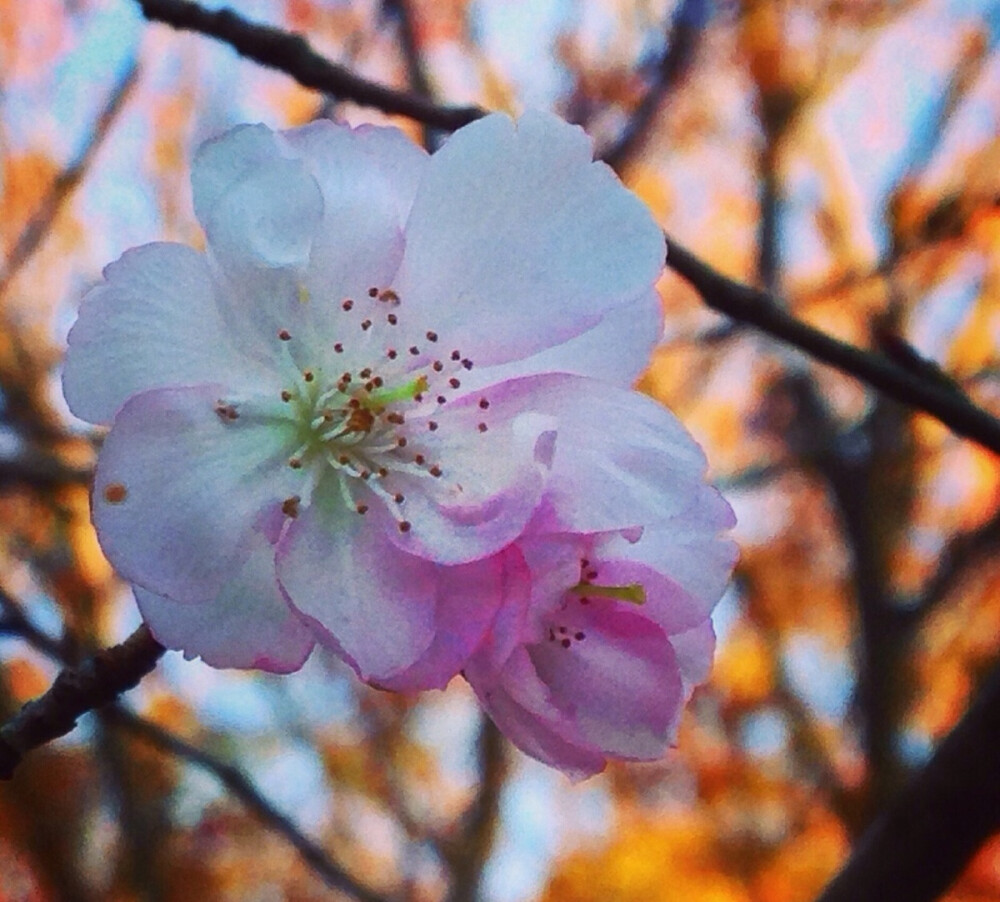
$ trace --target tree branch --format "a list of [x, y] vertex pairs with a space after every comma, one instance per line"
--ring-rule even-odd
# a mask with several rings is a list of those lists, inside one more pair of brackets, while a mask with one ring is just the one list
[[880, 354], [867, 351], [837, 339], [797, 319], [784, 311], [773, 296], [730, 279], [710, 267], [668, 236], [669, 247], [667, 265], [691, 284], [709, 307], [741, 322], [746, 323], [879, 390], [897, 401], [930, 414], [957, 434], [973, 440], [1000, 454], [1000, 420], [975, 404], [963, 393], [900, 365]]
[[[954, 431], [1000, 454], [1000, 422], [961, 393], [907, 370], [882, 356], [836, 339], [788, 315], [771, 295], [725, 277], [668, 236], [669, 251], [666, 264], [691, 284], [709, 307], [785, 342], [883, 392], [902, 403], [932, 415]], [[262, 64], [284, 72], [303, 84], [391, 113], [402, 114], [436, 127], [453, 130], [487, 114], [482, 108], [438, 106], [407, 92], [397, 91], [366, 80], [316, 54], [302, 37], [249, 22], [230, 10], [209, 11], [188, 0], [137, 0], [147, 18], [214, 37], [232, 45], [238, 52]]]
[[942, 743], [928, 764], [862, 837], [846, 866], [815, 902], [865, 902], [869, 900], [904, 899], [908, 902], [933, 902], [956, 880], [985, 837], [1000, 828], [1000, 667], [996, 667], [965, 716]]
[[356, 881], [342, 868], [333, 862], [322, 848], [303, 834], [289, 818], [280, 812], [264, 798], [241, 769], [219, 759], [121, 706], [116, 705], [105, 711], [105, 717], [134, 735], [167, 753], [184, 760], [212, 774], [233, 795], [237, 798], [267, 827], [285, 838], [299, 853], [305, 862], [330, 888], [346, 893], [362, 902], [385, 902], [384, 898]]
[[241, 55], [262, 65], [282, 71], [296, 79], [302, 85], [361, 105], [375, 107], [387, 113], [404, 115], [437, 128], [454, 130], [485, 115], [485, 111], [475, 107], [443, 107], [414, 94], [395, 90], [360, 77], [348, 69], [330, 61], [316, 52], [304, 37], [275, 28], [251, 23], [230, 9], [208, 10], [189, 0], [137, 0], [146, 18], [164, 23], [174, 28], [196, 31], [227, 43]]
[[0, 296], [4, 293], [15, 277], [34, 254], [48, 234], [54, 220], [66, 199], [81, 182], [90, 164], [125, 104], [138, 78], [138, 65], [134, 62], [115, 86], [99, 115], [88, 139], [73, 161], [56, 178], [43, 198], [36, 212], [22, 230], [0, 274]]
[[120, 694], [133, 687], [154, 668], [165, 650], [152, 636], [144, 625], [122, 643], [100, 651], [76, 666], [64, 669], [44, 695], [26, 704], [18, 714], [0, 728], [0, 779], [10, 779], [26, 753], [71, 731], [82, 714], [113, 702]]
[[630, 117], [625, 129], [614, 144], [601, 153], [601, 158], [616, 170], [620, 169], [647, 137], [662, 105], [668, 96], [687, 72], [694, 57], [698, 39], [710, 13], [709, 4], [704, 0], [683, 0], [678, 5], [670, 21], [667, 38], [667, 46], [657, 68], [655, 80]]

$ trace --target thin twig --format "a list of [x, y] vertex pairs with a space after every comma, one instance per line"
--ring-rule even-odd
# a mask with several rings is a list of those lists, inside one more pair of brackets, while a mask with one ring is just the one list
[[96, 154], [124, 106], [138, 78], [138, 62], [134, 62], [115, 86], [97, 118], [88, 139], [73, 161], [55, 179], [40, 203], [37, 210], [20, 234], [0, 273], [0, 296], [4, 293], [12, 281], [38, 249], [48, 234], [54, 220], [65, 202], [82, 180]]
[[710, 11], [708, 0], [682, 0], [676, 8], [668, 28], [666, 48], [657, 68], [654, 82], [631, 115], [624, 130], [615, 143], [601, 153], [601, 158], [616, 170], [620, 169], [645, 141], [663, 104], [687, 72], [694, 57], [698, 39], [706, 23]]
[[143, 625], [121, 644], [100, 651], [76, 666], [63, 669], [48, 691], [37, 699], [26, 704], [19, 713], [0, 728], [0, 779], [10, 779], [26, 753], [71, 731], [81, 715], [110, 703], [152, 671], [165, 650]]
[[106, 717], [139, 738], [172, 755], [182, 759], [212, 774], [230, 793], [236, 797], [268, 827], [286, 839], [300, 854], [305, 862], [329, 887], [349, 894], [362, 902], [385, 902], [385, 898], [359, 883], [330, 859], [322, 848], [303, 834], [290, 819], [275, 808], [263, 797], [241, 769], [221, 760], [119, 705], [106, 711]]
[[188, 0], [137, 0], [146, 18], [164, 23], [176, 29], [188, 29], [216, 38], [228, 44], [240, 54], [265, 66], [278, 69], [292, 76], [303, 86], [363, 105], [377, 108], [387, 113], [404, 115], [438, 128], [454, 130], [485, 115], [484, 111], [475, 107], [449, 107], [437, 105], [412, 93], [397, 91], [360, 77], [347, 68], [328, 60], [316, 52], [304, 37], [275, 28], [254, 24], [228, 9], [208, 10]]
[[441, 846], [452, 873], [452, 883], [448, 896], [448, 902], [473, 902], [478, 898], [482, 874], [494, 842], [500, 797], [507, 768], [507, 761], [505, 740], [491, 719], [483, 715], [478, 744], [478, 785], [476, 795], [462, 819], [460, 836], [455, 840]]
[[[363, 902], [386, 902], [383, 898], [358, 884], [317, 845], [303, 834], [290, 819], [283, 815], [268, 802], [239, 768], [218, 759], [212, 755], [114, 702], [101, 710], [102, 719], [129, 731], [165, 752], [182, 759], [211, 773], [266, 825], [276, 831], [301, 853], [306, 864], [329, 886], [349, 893]], [[75, 663], [74, 643], [70, 641], [59, 642], [37, 628], [28, 620], [20, 603], [0, 586], [0, 610], [3, 616], [0, 622], [9, 624], [14, 632], [38, 650], [68, 667]], [[4, 735], [0, 729], [0, 741]]]

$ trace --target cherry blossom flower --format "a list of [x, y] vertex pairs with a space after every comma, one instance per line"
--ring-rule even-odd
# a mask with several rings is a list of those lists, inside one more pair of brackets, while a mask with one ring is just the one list
[[[492, 115], [456, 133], [439, 152], [429, 157], [394, 129], [317, 123], [277, 134], [263, 126], [242, 126], [201, 147], [192, 170], [194, 209], [208, 240], [205, 254], [180, 244], [151, 244], [125, 252], [84, 300], [69, 339], [63, 386], [72, 411], [89, 422], [111, 425], [96, 470], [92, 513], [103, 549], [120, 574], [133, 584], [143, 616], [159, 641], [218, 666], [295, 670], [318, 640], [338, 652], [367, 680], [406, 689], [445, 684], [480, 642], [501, 603], [517, 590], [515, 552], [507, 549], [536, 514], [555, 466], [565, 495], [574, 491], [568, 451], [556, 453], [561, 428], [570, 441], [595, 436], [593, 417], [613, 416], [602, 392], [631, 382], [660, 336], [659, 302], [653, 287], [664, 259], [663, 237], [643, 206], [598, 162], [584, 133], [546, 114], [526, 114], [518, 122]], [[560, 502], [568, 520], [608, 529], [631, 524], [644, 506], [626, 512], [605, 486], [600, 509]], [[607, 476], [629, 470], [627, 462], [604, 461], [596, 446], [578, 449]], [[572, 414], [556, 409], [559, 398], [571, 399]], [[616, 439], [612, 444], [628, 457], [634, 447]], [[633, 463], [644, 465], [641, 439]], [[631, 485], [624, 497], [643, 501]]]
[[719, 530], [733, 526], [732, 512], [722, 499], [704, 487], [696, 508], [673, 521], [643, 530], [640, 538], [630, 531], [595, 534], [526, 535], [516, 543], [523, 556], [520, 593], [511, 593], [486, 637], [463, 671], [488, 713], [507, 737], [526, 753], [579, 779], [601, 771], [609, 758], [653, 761], [663, 756], [674, 737], [682, 708], [693, 687], [707, 677], [715, 645], [710, 613], [724, 588], [736, 557], [734, 543], [718, 537]]

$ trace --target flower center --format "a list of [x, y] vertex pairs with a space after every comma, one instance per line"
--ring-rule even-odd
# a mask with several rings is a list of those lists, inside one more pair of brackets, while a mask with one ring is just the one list
[[[295, 375], [281, 391], [281, 417], [294, 425], [295, 447], [287, 459], [288, 466], [310, 476], [315, 487], [323, 475], [333, 475], [345, 505], [362, 515], [375, 497], [388, 505], [402, 533], [412, 528], [405, 516], [403, 483], [415, 479], [442, 479], [446, 470], [436, 453], [439, 423], [433, 416], [461, 387], [461, 375], [474, 364], [457, 349], [441, 355], [438, 333], [426, 329], [417, 340], [402, 327], [399, 296], [390, 289], [371, 288], [366, 299], [341, 301], [336, 324], [336, 341], [324, 343], [316, 366], [301, 367], [301, 359], [310, 355], [287, 328], [277, 332], [279, 348]], [[237, 407], [220, 400], [215, 410], [224, 421], [238, 419]], [[297, 517], [300, 496], [293, 496], [281, 506], [286, 516]], [[489, 400], [481, 398], [478, 405], [483, 412], [489, 408]], [[312, 303], [304, 290], [299, 294], [303, 303]], [[480, 434], [489, 430], [485, 421], [478, 424]]]

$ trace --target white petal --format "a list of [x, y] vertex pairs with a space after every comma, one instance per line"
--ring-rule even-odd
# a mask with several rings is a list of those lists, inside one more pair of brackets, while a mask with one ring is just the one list
[[292, 495], [300, 477], [285, 464], [294, 437], [289, 427], [244, 418], [233, 421], [219, 415], [215, 409], [221, 390], [218, 386], [199, 386], [180, 389], [155, 389], [133, 396], [120, 410], [102, 448], [96, 471], [92, 508], [99, 539], [108, 558], [125, 579], [152, 592], [181, 601], [214, 598], [248, 557], [252, 548], [249, 538], [264, 510]]
[[313, 504], [291, 525], [278, 548], [278, 577], [296, 609], [311, 620], [321, 633], [333, 638], [336, 649], [344, 654], [363, 679], [377, 681], [389, 678], [410, 666], [426, 652], [433, 640], [439, 581], [436, 566], [397, 550], [388, 542], [374, 518], [322, 500], [322, 493], [317, 492], [318, 503]]
[[203, 145], [196, 155], [192, 172], [195, 212], [204, 228], [214, 254], [227, 272], [249, 278], [255, 269], [303, 266], [307, 261], [316, 229], [323, 215], [323, 199], [316, 181], [302, 162], [291, 158], [279, 136], [262, 125], [238, 127]]
[[89, 292], [83, 300], [77, 321], [70, 331], [63, 373], [64, 392], [71, 410], [79, 417], [95, 423], [109, 422], [125, 400], [133, 394], [151, 388], [211, 382], [223, 383], [244, 388], [265, 379], [265, 371], [237, 349], [232, 331], [226, 327], [220, 315], [212, 273], [203, 255], [180, 244], [156, 243], [132, 249], [104, 270], [104, 281]]
[[631, 386], [647, 366], [652, 352], [661, 339], [663, 319], [661, 298], [656, 291], [650, 291], [628, 303], [608, 312], [590, 329], [564, 342], [524, 358], [493, 366], [476, 366], [462, 382], [470, 390], [517, 377], [545, 373], [569, 373], [602, 380], [623, 387]]
[[396, 285], [402, 297], [427, 317], [427, 326], [445, 334], [480, 365], [500, 363], [541, 351], [595, 325], [603, 314], [649, 291], [663, 267], [665, 255], [664, 238], [643, 204], [625, 189], [606, 165], [591, 162], [591, 143], [581, 130], [545, 113], [527, 113], [515, 124], [503, 114], [490, 115], [458, 131], [433, 158], [419, 187], [406, 228], [406, 250]]
[[274, 564], [274, 549], [260, 533], [250, 538], [253, 548], [249, 557], [215, 597], [203, 602], [178, 602], [137, 587], [133, 590], [142, 615], [156, 639], [168, 648], [182, 650], [188, 658], [199, 656], [212, 667], [258, 668], [274, 672], [292, 672], [303, 665], [315, 642], [311, 630], [292, 610], [279, 587]]

